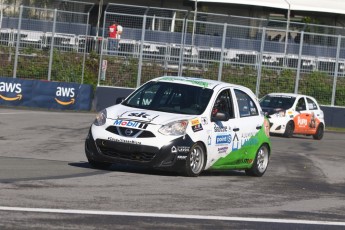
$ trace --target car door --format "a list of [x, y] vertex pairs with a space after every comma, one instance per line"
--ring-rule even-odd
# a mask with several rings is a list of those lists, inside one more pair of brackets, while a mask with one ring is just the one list
[[217, 96], [212, 108], [211, 115], [211, 130], [210, 134], [208, 138], [208, 147], [211, 159], [217, 160], [214, 165], [216, 167], [226, 167], [226, 165], [232, 165], [233, 163], [232, 151], [237, 149], [239, 139], [237, 137], [236, 131], [235, 127], [237, 122], [237, 118], [235, 116], [234, 105], [234, 101], [229, 87], [225, 89], [221, 90]]
[[306, 134], [315, 134], [317, 130], [318, 126], [323, 118], [323, 113], [319, 107], [317, 103], [314, 99], [310, 97], [306, 97], [308, 113], [310, 114], [310, 119], [308, 119], [308, 133]]
[[294, 133], [299, 134], [306, 134], [310, 133], [310, 124], [309, 126], [311, 119], [311, 110], [310, 112], [307, 108], [306, 98], [303, 96], [301, 97], [299, 97], [297, 102], [296, 105], [295, 110], [297, 114], [294, 117], [294, 125], [295, 123]]
[[233, 89], [236, 96], [238, 109], [238, 119], [236, 124], [234, 127], [239, 141], [237, 148], [241, 150], [242, 157], [242, 161], [249, 160], [246, 154], [252, 154], [256, 153], [256, 152], [259, 147], [260, 142], [259, 142], [257, 134], [264, 124], [264, 117], [259, 112], [259, 106], [258, 102], [255, 97], [251, 96], [249, 92], [244, 91], [240, 89]]

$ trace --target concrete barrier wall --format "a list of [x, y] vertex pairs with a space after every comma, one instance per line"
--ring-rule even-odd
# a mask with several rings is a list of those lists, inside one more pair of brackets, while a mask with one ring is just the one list
[[94, 108], [97, 112], [105, 108], [115, 104], [117, 99], [122, 97], [126, 97], [131, 93], [135, 90], [134, 89], [124, 88], [105, 87], [99, 86], [101, 87], [97, 87], [95, 94], [94, 104]]
[[326, 127], [334, 127], [345, 128], [345, 108], [343, 107], [337, 107], [325, 106], [321, 106], [321, 107], [324, 112], [325, 117], [326, 129], [328, 128]]

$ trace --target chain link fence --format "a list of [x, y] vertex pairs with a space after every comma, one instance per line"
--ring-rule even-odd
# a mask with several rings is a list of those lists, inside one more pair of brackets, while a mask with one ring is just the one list
[[[106, 10], [103, 28], [103, 42], [98, 83], [100, 85], [135, 88], [150, 79], [163, 75], [180, 75], [212, 79], [244, 85], [250, 88], [260, 97], [271, 92], [303, 93], [313, 96], [319, 100], [321, 104], [330, 105], [345, 106], [345, 102], [343, 98], [344, 86], [344, 67], [345, 61], [343, 29], [337, 28], [330, 28], [321, 26], [298, 23], [291, 23], [288, 31], [286, 27], [286, 22], [211, 14], [190, 12], [174, 9], [150, 8], [114, 4], [110, 4]], [[125, 27], [116, 52], [109, 52], [107, 45], [107, 30], [110, 24], [115, 21]], [[306, 32], [315, 30], [331, 33], [328, 34]]]
[[33, 79], [56, 81], [83, 83], [85, 62], [86, 58], [86, 47], [85, 36], [89, 34], [90, 30], [89, 21], [89, 13], [68, 11], [52, 9], [22, 6], [18, 8], [6, 5], [1, 5], [0, 50], [1, 57], [0, 64], [0, 76], [7, 77]]
[[[90, 35], [89, 13], [93, 5], [77, 7], [78, 3], [71, 1], [64, 1], [55, 9], [22, 6], [18, 8], [1, 4], [0, 33], [0, 76], [83, 83], [85, 78], [99, 86], [108, 86], [134, 88], [153, 78], [164, 75], [180, 75], [212, 79], [244, 85], [250, 88], [260, 97], [267, 93], [276, 92], [304, 93], [316, 97], [322, 105], [345, 106], [345, 83], [344, 79], [345, 59], [345, 33], [343, 28], [291, 22], [288, 30], [286, 22], [228, 15], [197, 13], [179, 9], [169, 9], [116, 4], [108, 4], [105, 10], [99, 36]], [[108, 28], [115, 22], [123, 26], [123, 30], [120, 39], [116, 40], [115, 50], [110, 48]]]

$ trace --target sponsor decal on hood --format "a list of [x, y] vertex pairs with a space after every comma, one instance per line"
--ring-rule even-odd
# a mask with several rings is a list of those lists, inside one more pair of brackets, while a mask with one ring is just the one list
[[189, 120], [195, 118], [195, 115], [186, 115], [163, 112], [151, 110], [147, 110], [128, 107], [120, 104], [107, 108], [107, 109], [108, 118], [115, 120], [130, 121], [151, 124], [158, 124], [163, 125], [173, 121], [180, 120]]

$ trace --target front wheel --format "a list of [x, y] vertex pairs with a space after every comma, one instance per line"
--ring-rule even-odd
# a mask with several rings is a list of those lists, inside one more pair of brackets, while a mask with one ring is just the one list
[[313, 139], [317, 140], [321, 140], [323, 138], [324, 132], [324, 125], [321, 123], [320, 123], [315, 134], [313, 135]]
[[294, 123], [293, 121], [289, 121], [286, 126], [285, 133], [284, 131], [284, 136], [288, 138], [291, 138], [294, 132]]
[[268, 166], [269, 160], [269, 150], [267, 146], [268, 145], [262, 145], [259, 149], [256, 155], [255, 159], [251, 168], [247, 170], [245, 170], [247, 176], [254, 176], [259, 177], [263, 176]]
[[191, 148], [189, 153], [186, 159], [186, 162], [184, 170], [184, 174], [187, 176], [192, 177], [196, 177], [204, 170], [206, 161], [206, 153], [204, 148], [202, 144], [198, 143], [195, 143]]

